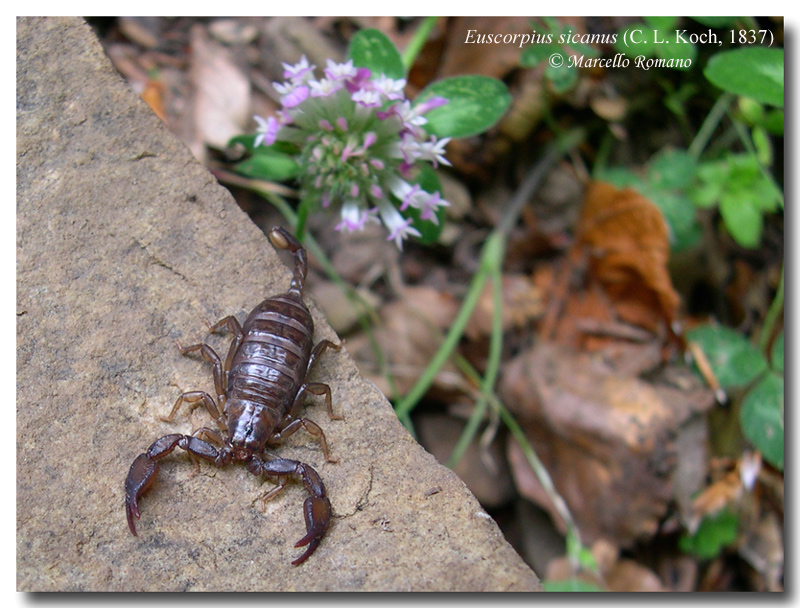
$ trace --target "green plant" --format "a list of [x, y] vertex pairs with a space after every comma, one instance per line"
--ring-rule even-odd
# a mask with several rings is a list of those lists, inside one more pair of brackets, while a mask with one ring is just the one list
[[677, 26], [680, 18], [671, 16], [669, 17], [644, 17], [644, 23], [632, 24], [618, 31], [615, 49], [621, 53], [629, 53], [646, 57], [665, 60], [667, 67], [684, 70], [690, 69], [697, 56], [697, 47], [691, 42], [679, 42], [675, 37], [678, 30]]
[[711, 559], [719, 555], [723, 548], [734, 543], [738, 535], [739, 519], [736, 515], [726, 510], [724, 510], [717, 514], [703, 519], [694, 534], [684, 534], [679, 541], [679, 546], [682, 551], [693, 555], [701, 559]]
[[699, 344], [707, 358], [721, 389], [745, 389], [740, 415], [740, 426], [745, 437], [761, 452], [764, 459], [778, 469], [783, 471], [784, 459], [784, 389], [783, 366], [783, 332], [779, 334], [773, 344], [769, 358], [739, 333], [723, 326], [704, 325], [687, 332], [687, 339]]
[[568, 60], [563, 61], [568, 65], [554, 64], [550, 59], [554, 54], [569, 57], [569, 48], [573, 49], [582, 55], [592, 58], [599, 56], [599, 52], [592, 46], [571, 40], [572, 29], [569, 25], [559, 23], [554, 17], [541, 17], [542, 24], [531, 23], [536, 29], [539, 43], [530, 45], [523, 50], [520, 57], [520, 64], [524, 67], [532, 68], [544, 61], [548, 61], [544, 74], [546, 79], [551, 83], [554, 91], [558, 93], [563, 93], [574, 87], [578, 80], [579, 72], [575, 67], [570, 66]]
[[[497, 123], [510, 104], [510, 96], [503, 82], [483, 76], [460, 76], [435, 82], [422, 91], [412, 103], [405, 99], [404, 88], [409, 56], [402, 56], [388, 38], [377, 29], [360, 30], [351, 40], [346, 63], [327, 62], [323, 77], [315, 80], [315, 68], [304, 57], [295, 65], [284, 64], [284, 83], [273, 83], [283, 105], [277, 116], [257, 117], [257, 134], [237, 137], [233, 143], [243, 144], [251, 156], [235, 166], [236, 172], [257, 180], [295, 180], [300, 186], [297, 233], [302, 236], [307, 216], [313, 211], [338, 208], [341, 216], [336, 231], [359, 231], [368, 223], [382, 223], [400, 249], [404, 240], [412, 236], [430, 244], [436, 241], [442, 229], [447, 201], [442, 198], [438, 177], [427, 165], [448, 164], [444, 148], [451, 138], [477, 135]], [[430, 27], [431, 20], [424, 21], [425, 29]]]
[[698, 208], [711, 208], [718, 206], [720, 215], [729, 234], [741, 247], [754, 248], [759, 246], [763, 229], [763, 218], [765, 214], [777, 211], [782, 205], [782, 196], [773, 183], [762, 171], [762, 165], [755, 154], [729, 154], [719, 160], [704, 163], [697, 169], [697, 183], [687, 194]]

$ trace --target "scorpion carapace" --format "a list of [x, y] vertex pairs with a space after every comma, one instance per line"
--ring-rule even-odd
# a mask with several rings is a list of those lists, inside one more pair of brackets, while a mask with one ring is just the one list
[[191, 459], [200, 458], [222, 467], [234, 462], [244, 462], [251, 473], [277, 479], [277, 485], [263, 496], [264, 502], [282, 490], [290, 478], [301, 481], [310, 496], [303, 502], [307, 534], [294, 545], [308, 547], [292, 564], [300, 564], [312, 554], [327, 531], [331, 518], [331, 506], [323, 483], [315, 468], [298, 461], [275, 457], [266, 450], [302, 428], [319, 440], [325, 459], [331, 463], [337, 460], [331, 457], [323, 430], [312, 421], [295, 415], [308, 393], [324, 396], [328, 416], [332, 419], [342, 419], [333, 414], [330, 388], [327, 384], [305, 381], [317, 360], [328, 348], [339, 349], [341, 345], [323, 339], [312, 348], [313, 320], [302, 298], [307, 268], [306, 252], [295, 238], [281, 227], [274, 227], [268, 235], [275, 248], [290, 250], [295, 257], [295, 271], [287, 293], [266, 299], [249, 314], [242, 326], [234, 316], [227, 316], [208, 329], [212, 332], [226, 330], [234, 335], [225, 362], [207, 343], [178, 348], [182, 354], [197, 352], [212, 365], [217, 400], [204, 391], [187, 391], [179, 396], [165, 421], [172, 421], [183, 403], [187, 403], [193, 408], [203, 404], [218, 428], [202, 427], [190, 435], [172, 434], [161, 437], [134, 460], [125, 484], [127, 520], [132, 534], [136, 535], [134, 520], [140, 517], [138, 499], [156, 480], [159, 467], [158, 462], [179, 447], [189, 453]]

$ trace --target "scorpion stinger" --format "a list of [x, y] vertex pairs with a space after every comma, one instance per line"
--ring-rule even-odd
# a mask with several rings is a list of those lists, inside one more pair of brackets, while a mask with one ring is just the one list
[[289, 478], [301, 482], [309, 495], [303, 507], [307, 533], [295, 546], [307, 546], [306, 551], [291, 563], [300, 564], [314, 552], [329, 527], [332, 511], [323, 482], [315, 469], [305, 463], [271, 456], [266, 450], [302, 428], [319, 441], [324, 458], [329, 462], [337, 461], [330, 453], [323, 429], [311, 420], [296, 415], [308, 393], [323, 396], [329, 418], [335, 420], [343, 419], [333, 413], [330, 386], [321, 382], [305, 382], [319, 357], [329, 348], [337, 350], [342, 346], [325, 339], [313, 346], [313, 319], [302, 298], [307, 270], [307, 252], [294, 237], [282, 228], [276, 227], [269, 232], [269, 239], [276, 248], [287, 249], [295, 256], [295, 270], [288, 292], [264, 300], [249, 315], [242, 326], [234, 316], [227, 316], [209, 328], [213, 332], [226, 329], [234, 335], [224, 364], [207, 343], [178, 348], [183, 355], [198, 351], [204, 360], [212, 364], [217, 400], [203, 391], [189, 391], [180, 395], [166, 420], [171, 421], [183, 403], [204, 404], [219, 430], [203, 427], [191, 435], [171, 434], [160, 438], [133, 461], [125, 485], [125, 507], [130, 530], [136, 536], [134, 520], [140, 517], [138, 500], [155, 482], [159, 468], [157, 461], [179, 448], [221, 467], [234, 462], [243, 462], [254, 475], [277, 478], [279, 485], [268, 493], [265, 500], [281, 491]]

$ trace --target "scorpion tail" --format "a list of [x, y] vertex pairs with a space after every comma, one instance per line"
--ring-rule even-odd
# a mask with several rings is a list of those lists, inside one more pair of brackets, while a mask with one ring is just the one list
[[294, 293], [301, 297], [307, 273], [307, 255], [305, 250], [295, 237], [282, 227], [276, 226], [271, 229], [268, 236], [271, 243], [278, 249], [287, 249], [294, 255], [295, 261], [295, 271], [289, 289], [289, 293]]
[[331, 517], [331, 506], [327, 497], [323, 497], [311, 496], [304, 501], [304, 512], [307, 530], [307, 534], [295, 543], [295, 547], [307, 546], [306, 551], [298, 558], [291, 562], [294, 565], [298, 565], [306, 560], [316, 549], [327, 530]]

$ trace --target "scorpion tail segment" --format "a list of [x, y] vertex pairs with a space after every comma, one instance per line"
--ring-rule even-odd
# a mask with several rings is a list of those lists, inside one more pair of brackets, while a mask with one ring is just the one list
[[306, 499], [304, 503], [304, 513], [306, 522], [307, 532], [305, 536], [295, 543], [295, 547], [307, 546], [306, 551], [298, 558], [291, 563], [294, 565], [298, 565], [307, 559], [316, 549], [327, 530], [331, 519], [331, 506], [329, 500], [325, 497], [319, 497], [313, 496]]
[[157, 463], [146, 454], [142, 453], [132, 463], [125, 485], [126, 496], [125, 501], [127, 519], [131, 533], [135, 536], [137, 535], [134, 522], [134, 518], [139, 519], [140, 515], [138, 507], [138, 498], [155, 482], [159, 468]]
[[289, 288], [290, 293], [294, 292], [301, 296], [307, 273], [307, 255], [305, 250], [296, 238], [282, 227], [275, 226], [269, 231], [269, 240], [277, 249], [287, 249], [295, 256], [295, 272]]

